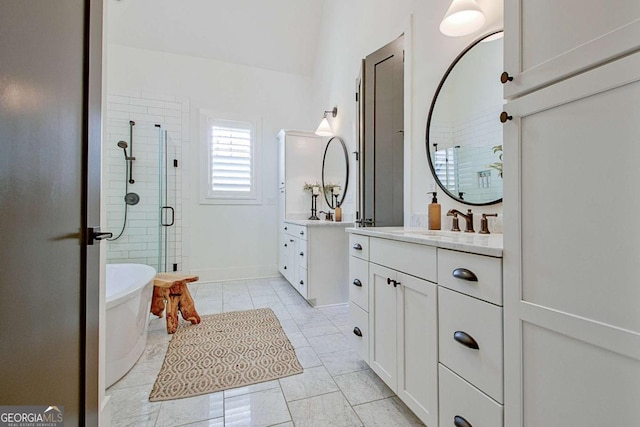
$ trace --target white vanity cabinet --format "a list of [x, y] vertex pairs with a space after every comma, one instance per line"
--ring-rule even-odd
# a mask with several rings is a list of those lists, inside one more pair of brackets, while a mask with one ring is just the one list
[[[632, 221], [616, 221], [616, 213], [638, 213], [640, 204], [636, 186], [640, 179], [640, 120], [640, 2], [569, 1], [505, 0], [505, 68], [515, 78], [505, 84], [505, 95], [509, 100], [504, 109], [511, 118], [504, 126], [505, 193], [504, 198], [505, 267], [504, 271], [505, 349], [505, 425], [510, 427], [535, 426], [600, 426], [639, 425], [636, 410], [640, 397], [640, 289], [637, 279], [639, 230]], [[560, 25], [559, 19], [571, 21], [571, 25]], [[527, 25], [533, 19], [545, 25]]]
[[[282, 130], [278, 135], [279, 171], [278, 175], [279, 195], [279, 240], [278, 263], [279, 271], [310, 304], [317, 306], [348, 303], [348, 259], [347, 244], [348, 238], [344, 230], [350, 223], [319, 220], [307, 220], [311, 214], [311, 193], [303, 189], [305, 184], [321, 183], [323, 155], [326, 145], [321, 137], [309, 132]], [[323, 209], [324, 204], [321, 193], [317, 199], [318, 211]]]
[[[353, 338], [356, 348], [372, 369], [427, 426], [463, 425], [463, 419], [470, 425], [502, 427], [503, 401], [502, 244], [501, 236], [450, 235], [447, 240], [440, 237], [430, 238], [416, 229], [375, 228], [350, 228], [350, 281], [357, 281], [357, 286], [351, 285], [350, 310], [353, 327], [362, 330], [363, 319], [368, 319], [368, 326], [360, 338]], [[474, 339], [480, 349], [470, 348], [455, 338], [464, 334]], [[368, 353], [361, 350], [364, 343], [369, 345]], [[368, 280], [361, 279], [368, 271]]]
[[440, 379], [439, 384], [440, 424], [444, 426], [450, 425], [471, 426], [488, 425], [498, 427], [502, 426], [504, 397], [503, 390], [504, 375], [503, 352], [502, 262], [500, 258], [438, 248], [438, 310]]
[[347, 303], [349, 298], [347, 236], [344, 230], [351, 223], [301, 220], [285, 220], [282, 227], [280, 272], [300, 294], [313, 306], [321, 306]]
[[369, 291], [370, 287], [369, 282], [369, 237], [355, 234], [349, 234], [349, 278], [348, 282], [349, 288], [349, 314], [351, 323], [352, 334], [349, 335], [353, 347], [360, 357], [369, 365]]
[[[427, 426], [437, 423], [437, 292], [435, 283], [423, 279], [424, 275], [435, 280], [436, 250], [432, 247], [396, 242], [384, 239], [369, 238], [369, 366], [405, 403]], [[416, 269], [424, 273], [417, 277], [405, 273], [416, 273]], [[421, 263], [411, 262], [412, 258], [423, 258]], [[432, 269], [424, 270], [425, 265]]]

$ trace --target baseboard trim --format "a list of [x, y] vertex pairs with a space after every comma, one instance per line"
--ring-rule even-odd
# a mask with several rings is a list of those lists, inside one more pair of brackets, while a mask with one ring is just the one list
[[279, 277], [280, 275], [278, 271], [277, 265], [259, 265], [255, 266], [229, 267], [224, 268], [208, 269], [191, 269], [190, 274], [199, 276], [201, 282], [216, 282], [238, 280], [243, 280], [264, 278]]

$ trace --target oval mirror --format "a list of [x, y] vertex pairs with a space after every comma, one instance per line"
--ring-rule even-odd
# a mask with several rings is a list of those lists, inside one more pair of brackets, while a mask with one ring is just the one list
[[323, 157], [322, 172], [322, 183], [325, 200], [330, 208], [335, 209], [335, 207], [342, 204], [344, 200], [348, 184], [349, 170], [347, 149], [344, 140], [340, 137], [334, 135], [327, 143]]
[[469, 205], [488, 205], [501, 202], [503, 195], [502, 168], [502, 125], [498, 119], [504, 103], [502, 86], [499, 77], [503, 69], [503, 46], [502, 31], [497, 31], [478, 39], [464, 50], [453, 62], [444, 75], [435, 93], [428, 116], [426, 135], [426, 149], [431, 170], [440, 188], [453, 199]]

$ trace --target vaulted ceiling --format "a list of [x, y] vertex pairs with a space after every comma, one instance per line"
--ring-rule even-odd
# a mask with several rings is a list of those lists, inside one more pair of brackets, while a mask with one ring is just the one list
[[289, 73], [311, 76], [320, 30], [324, 0], [108, 0], [106, 20], [108, 42], [122, 45], [213, 59], [222, 61]]

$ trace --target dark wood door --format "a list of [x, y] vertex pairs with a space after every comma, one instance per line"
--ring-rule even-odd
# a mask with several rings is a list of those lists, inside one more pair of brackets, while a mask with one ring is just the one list
[[0, 232], [3, 244], [0, 280], [3, 297], [0, 303], [0, 322], [2, 329], [0, 344], [0, 401], [2, 405], [55, 405], [64, 407], [65, 425], [97, 425], [98, 395], [99, 245], [87, 246], [86, 233], [88, 224], [99, 224], [101, 49], [102, 1], [80, 0], [35, 1], [3, 0], [0, 4]]
[[403, 50], [404, 40], [402, 36], [365, 58], [364, 89], [364, 131], [360, 153], [360, 165], [362, 173], [361, 188], [361, 211], [360, 216], [363, 225], [388, 226], [403, 226], [404, 208], [403, 190], [404, 170], [404, 114], [403, 110], [404, 102], [404, 55]]

